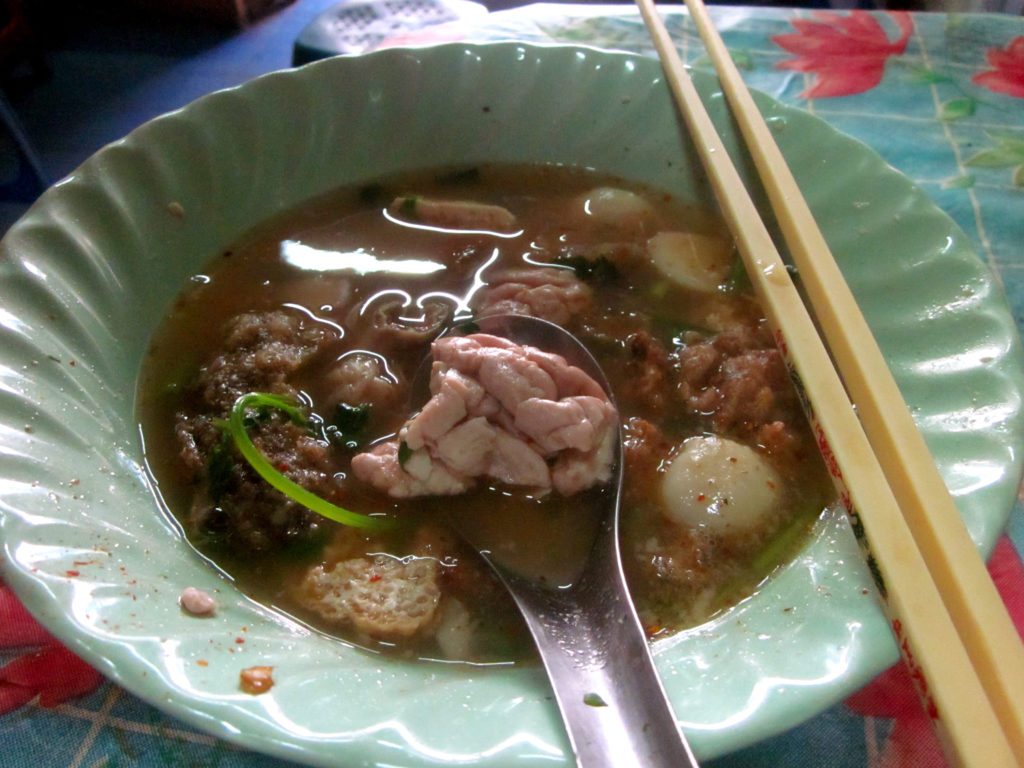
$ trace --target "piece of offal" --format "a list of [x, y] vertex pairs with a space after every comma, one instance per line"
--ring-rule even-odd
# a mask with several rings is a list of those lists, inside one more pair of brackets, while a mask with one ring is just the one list
[[396, 437], [352, 458], [352, 470], [356, 477], [397, 498], [459, 493], [472, 487], [478, 478], [569, 495], [607, 481], [611, 474], [618, 415], [599, 383], [560, 356], [484, 333], [466, 336], [446, 336], [434, 342], [432, 349], [431, 397], [423, 409], [403, 426]]

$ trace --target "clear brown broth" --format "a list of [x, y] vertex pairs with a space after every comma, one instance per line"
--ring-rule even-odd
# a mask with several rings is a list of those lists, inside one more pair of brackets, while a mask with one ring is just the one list
[[[471, 173], [423, 173], [387, 179], [370, 186], [337, 191], [263, 224], [217, 257], [182, 292], [153, 341], [139, 381], [139, 417], [146, 440], [147, 459], [167, 507], [181, 522], [190, 540], [249, 595], [323, 631], [361, 645], [429, 659], [444, 655], [429, 638], [398, 643], [375, 641], [326, 622], [297, 603], [289, 593], [297, 572], [324, 558], [323, 544], [246, 558], [216, 549], [189, 527], [187, 513], [196, 489], [182, 468], [173, 426], [181, 392], [221, 342], [216, 330], [237, 314], [290, 307], [330, 329], [345, 329], [294, 381], [314, 408], [327, 396], [325, 366], [349, 353], [369, 350], [385, 359], [393, 377], [409, 383], [428, 348], [428, 342], [398, 345], [381, 339], [367, 325], [373, 309], [402, 290], [414, 299], [407, 313], [416, 314], [415, 300], [430, 297], [452, 308], [471, 291], [483, 261], [496, 260], [487, 270], [547, 260], [549, 253], [586, 236], [565, 225], [567, 200], [601, 184], [642, 192], [666, 228], [721, 233], [722, 222], [706, 209], [684, 205], [670, 196], [586, 171], [546, 166], [474, 169]], [[651, 474], [628, 478], [622, 545], [634, 595], [652, 637], [699, 623], [751, 594], [772, 571], [791, 557], [831, 495], [817, 459], [804, 457], [799, 466], [780, 467], [791, 486], [785, 511], [744, 540], [713, 544], [714, 562], [701, 565], [714, 573], [691, 591], [667, 588], [643, 553], [647, 543], [667, 534]], [[656, 409], [634, 390], [624, 337], [638, 322], [657, 333], [669, 348], [688, 330], [704, 328], [710, 311], [756, 319], [757, 307], [742, 288], [706, 297], [675, 286], [652, 268], [633, 262], [615, 286], [595, 290], [597, 301], [590, 315], [573, 318], [568, 328], [583, 337], [610, 377], [622, 416], [655, 421], [671, 444], [709, 429], [704, 421], [680, 408]], [[385, 511], [416, 524], [435, 521], [450, 504], [483, 517], [496, 503], [521, 505], [517, 525], [551, 541], [556, 558], [563, 543], [575, 541], [579, 500], [492, 487], [451, 498], [396, 501], [347, 477], [335, 502], [357, 511]], [[515, 213], [524, 234], [506, 239], [483, 234], [429, 232], [396, 226], [380, 214], [393, 195], [411, 190], [420, 195], [452, 196], [506, 206]], [[415, 259], [446, 264], [445, 270], [426, 275], [321, 273], [296, 269], [280, 257], [285, 240], [328, 251], [364, 251], [382, 260]], [[529, 643], [509, 599], [486, 599], [471, 607], [484, 639], [470, 661], [508, 661], [529, 656]], [[348, 532], [326, 547], [375, 551], [388, 541], [398, 556], [408, 554], [409, 533], [367, 541], [360, 533]], [[370, 428], [377, 437], [394, 433], [410, 414], [404, 400], [388, 412], [374, 411]], [[345, 475], [350, 454], [340, 453], [336, 472]], [[478, 579], [488, 578], [485, 568], [470, 571]]]

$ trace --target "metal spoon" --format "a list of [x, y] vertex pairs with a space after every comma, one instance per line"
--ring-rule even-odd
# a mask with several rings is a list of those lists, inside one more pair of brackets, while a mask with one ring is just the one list
[[[552, 685], [579, 768], [679, 768], [698, 764], [678, 725], [659, 678], [623, 574], [617, 535], [623, 476], [623, 453], [620, 427], [613, 485], [603, 497], [607, 502], [583, 535], [592, 537], [578, 549], [578, 557], [566, 552], [562, 541], [553, 543], [535, 535], [516, 535], [517, 525], [479, 528], [456, 519], [454, 529], [490, 564], [512, 595], [528, 625]], [[598, 364], [578, 339], [557, 325], [530, 316], [504, 315], [478, 319], [478, 330], [560, 355], [590, 375], [612, 397], [609, 382]], [[518, 564], [535, 559], [505, 556], [509, 552], [522, 555], [525, 548], [528, 554], [555, 554], [560, 566], [558, 575], [524, 571]], [[426, 365], [417, 376], [413, 392], [424, 390], [430, 367]], [[572, 575], [571, 583], [565, 584], [567, 573]]]

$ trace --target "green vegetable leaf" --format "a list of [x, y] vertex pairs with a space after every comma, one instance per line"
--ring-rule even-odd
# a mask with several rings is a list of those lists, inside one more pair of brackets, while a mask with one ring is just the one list
[[366, 438], [366, 431], [371, 413], [371, 407], [368, 403], [354, 406], [341, 402], [336, 406], [333, 418], [330, 423], [322, 424], [322, 434], [326, 440], [341, 447], [350, 449], [358, 447]]
[[583, 698], [583, 703], [588, 706], [595, 707], [607, 707], [608, 705], [599, 694], [591, 692], [585, 694]]
[[453, 332], [463, 336], [474, 334], [480, 332], [480, 326], [475, 320], [469, 319], [454, 326], [452, 330]]
[[727, 290], [731, 292], [746, 292], [752, 290], [752, 284], [743, 261], [738, 252], [734, 255], [730, 271], [725, 283]]
[[585, 282], [611, 282], [618, 278], [618, 271], [613, 262], [605, 256], [599, 256], [593, 259], [578, 255], [565, 254], [555, 258], [552, 263], [561, 266], [568, 267], [574, 270], [579, 278]]
[[240, 453], [259, 475], [274, 488], [303, 506], [327, 518], [346, 525], [373, 530], [386, 530], [394, 527], [396, 522], [384, 518], [367, 516], [344, 509], [314, 494], [293, 481], [274, 468], [254, 444], [248, 434], [246, 423], [250, 410], [276, 409], [285, 413], [293, 423], [304, 426], [308, 423], [298, 402], [283, 396], [265, 393], [249, 393], [239, 397], [234, 403], [228, 422], [228, 430]]
[[407, 461], [411, 458], [413, 451], [403, 439], [399, 445], [397, 458], [400, 466], [404, 471]]
[[401, 198], [398, 208], [398, 214], [410, 220], [414, 221], [418, 220], [418, 206], [419, 196], [407, 195]]
[[346, 433], [354, 433], [359, 432], [365, 429], [368, 423], [370, 412], [370, 408], [369, 404], [361, 404], [357, 406], [353, 406], [346, 403], [340, 403], [336, 406], [335, 413], [334, 424], [341, 430]]
[[232, 453], [233, 442], [230, 435], [227, 431], [223, 431], [220, 442], [213, 448], [207, 462], [207, 483], [209, 495], [214, 504], [218, 503], [228, 490], [235, 461]]

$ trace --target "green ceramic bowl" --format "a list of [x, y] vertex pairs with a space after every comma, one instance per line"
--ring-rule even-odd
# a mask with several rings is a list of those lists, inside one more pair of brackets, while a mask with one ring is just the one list
[[[709, 200], [709, 194], [655, 60], [579, 47], [458, 44], [331, 59], [214, 94], [149, 123], [102, 151], [45, 194], [0, 244], [0, 513], [3, 576], [46, 627], [119, 684], [182, 720], [244, 746], [315, 765], [572, 765], [568, 744], [542, 670], [404, 662], [367, 653], [310, 631], [247, 599], [194, 552], [156, 504], [132, 407], [135, 381], [149, 337], [180, 289], [214, 255], [257, 222], [331, 188], [402, 170], [481, 162], [546, 162], [591, 167], [655, 185], [688, 199]], [[1009, 513], [1020, 470], [1022, 364], [1018, 338], [1000, 291], [956, 226], [917, 189], [868, 149], [808, 115], [760, 97], [766, 115], [905, 393], [980, 548], [990, 550]], [[762, 591], [718, 620], [655, 645], [656, 661], [679, 717], [701, 757], [716, 756], [792, 726], [838, 701], [897, 659], [896, 650], [845, 519], [836, 513], [823, 518], [807, 548]], [[202, 622], [181, 615], [177, 595], [188, 584], [219, 593], [220, 614]], [[239, 692], [238, 671], [255, 663], [274, 666], [276, 687], [260, 697]], [[738, 147], [713, 80], [699, 76], [696, 83], [732, 148]]]

